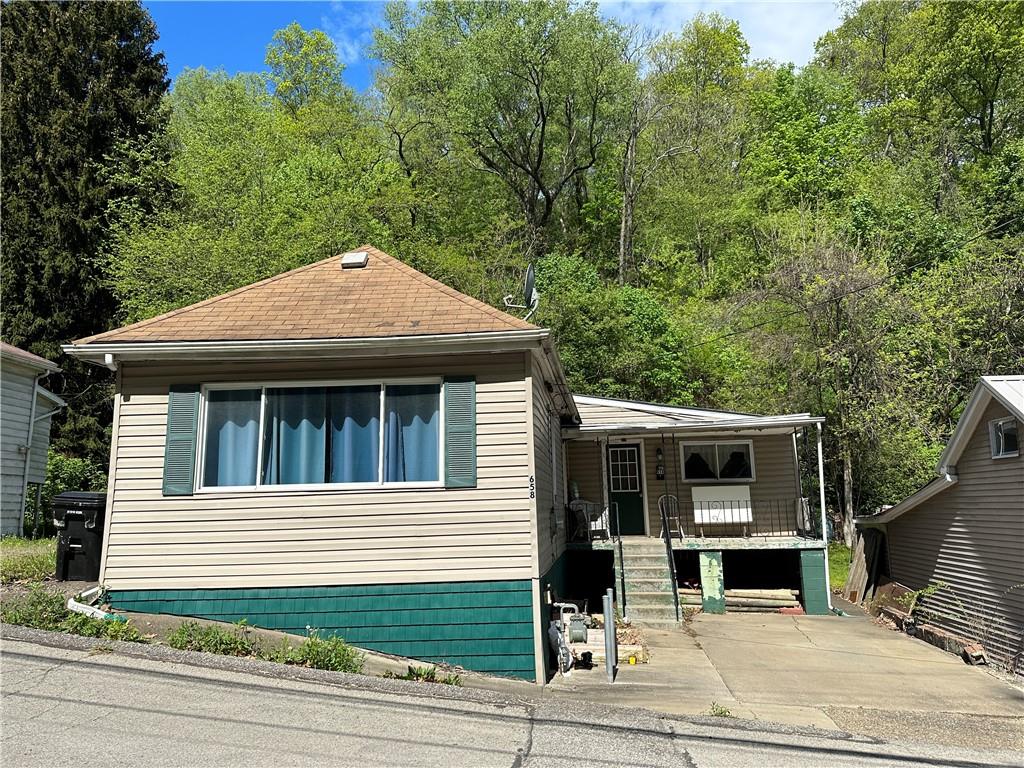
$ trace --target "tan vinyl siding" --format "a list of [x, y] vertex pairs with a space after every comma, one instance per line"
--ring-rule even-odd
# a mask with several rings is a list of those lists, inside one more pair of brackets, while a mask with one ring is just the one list
[[565, 547], [564, 514], [561, 493], [562, 485], [560, 423], [553, 399], [545, 386], [542, 375], [535, 369], [532, 381], [534, 424], [534, 444], [538, 541], [539, 575], [546, 573]]
[[1024, 583], [1024, 456], [992, 460], [988, 432], [989, 421], [1010, 415], [1002, 405], [995, 401], [989, 404], [957, 464], [958, 482], [886, 525], [891, 575], [897, 581], [915, 590], [942, 581], [950, 586], [922, 600], [922, 605], [933, 614], [932, 622], [957, 634], [981, 641], [991, 654], [1006, 664], [1019, 657], [1024, 629], [1024, 589], [1011, 587]]
[[[715, 442], [752, 440], [755, 479], [752, 483], [721, 482], [716, 485], [749, 485], [751, 502], [756, 506], [753, 522], [747, 526], [747, 532], [753, 535], [760, 533], [781, 533], [796, 530], [796, 506], [787, 503], [799, 497], [795, 460], [791, 434], [747, 437], [689, 438], [681, 440], [666, 436], [664, 446], [659, 438], [647, 438], [645, 442], [646, 475], [648, 486], [648, 510], [651, 535], [661, 535], [661, 525], [658, 500], [662, 494], [676, 495], [681, 505], [691, 505], [693, 500], [691, 490], [695, 484], [683, 481], [680, 459], [680, 442]], [[744, 526], [705, 526], [705, 534], [719, 536], [742, 535]], [[666, 478], [663, 482], [656, 479], [656, 452], [659, 447], [663, 449]], [[771, 520], [766, 516], [770, 509], [773, 514]], [[785, 503], [784, 510], [776, 510]]]
[[566, 470], [570, 486], [570, 495], [573, 485], [577, 488], [580, 498], [600, 504], [604, 504], [604, 495], [602, 485], [602, 458], [600, 442], [594, 441], [572, 440], [567, 443], [567, 466]]
[[[524, 357], [518, 353], [440, 358], [407, 358], [386, 360], [166, 366], [133, 364], [123, 366], [113, 473], [108, 545], [102, 579], [115, 589], [369, 584], [530, 578], [532, 560]], [[465, 375], [477, 378], [478, 486], [472, 489], [202, 492], [190, 497], [164, 497], [161, 492], [168, 385], [174, 383], [256, 382], [342, 378]]]
[[22, 505], [22, 496], [26, 456], [19, 449], [26, 446], [35, 378], [38, 371], [12, 363], [5, 359], [0, 366], [0, 534], [5, 535], [20, 533], [18, 526]]

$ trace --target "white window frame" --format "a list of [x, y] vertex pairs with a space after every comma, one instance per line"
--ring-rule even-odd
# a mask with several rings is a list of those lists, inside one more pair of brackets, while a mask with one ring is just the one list
[[[684, 482], [694, 484], [730, 484], [751, 483], [756, 482], [756, 468], [753, 441], [748, 439], [741, 439], [725, 440], [717, 439], [715, 440], [691, 440], [679, 443], [679, 456], [681, 477]], [[721, 478], [718, 449], [719, 445], [747, 445], [749, 453], [751, 473], [750, 478]], [[714, 469], [716, 478], [687, 478], [685, 469], [686, 449], [693, 446], [714, 446], [715, 465]]]
[[[991, 420], [989, 424], [990, 450], [991, 456], [994, 460], [1018, 457], [1020, 453], [1019, 447], [1020, 443], [1020, 434], [1021, 424], [1019, 420], [1012, 416]], [[1018, 450], [1011, 452], [1005, 452], [997, 453], [997, 428], [1002, 425], [1011, 422], [1016, 423], [1018, 439]]]
[[[203, 384], [200, 388], [199, 428], [197, 432], [196, 461], [194, 476], [194, 494], [312, 492], [340, 493], [373, 490], [444, 489], [445, 430], [444, 411], [445, 384], [443, 377], [407, 377], [398, 378], [239, 382], [223, 382]], [[261, 483], [263, 464], [263, 443], [266, 414], [267, 389], [317, 387], [374, 386], [380, 387], [378, 478], [377, 482], [341, 483], [265, 484]], [[384, 477], [386, 386], [438, 384], [438, 481], [424, 481], [385, 482]], [[260, 389], [256, 481], [256, 485], [238, 486], [204, 486], [205, 453], [207, 432], [207, 393], [212, 391]]]

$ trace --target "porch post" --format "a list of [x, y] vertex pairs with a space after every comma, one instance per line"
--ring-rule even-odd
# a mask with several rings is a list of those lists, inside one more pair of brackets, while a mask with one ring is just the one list
[[833, 610], [831, 598], [831, 591], [828, 556], [828, 542], [826, 518], [823, 460], [822, 435], [822, 425], [819, 421], [816, 425], [817, 431], [817, 451], [820, 507], [824, 558], [824, 571], [826, 595], [829, 611]]
[[611, 520], [608, 474], [607, 457], [607, 436], [601, 436], [599, 439], [599, 449], [601, 453], [601, 458], [603, 506], [609, 516], [608, 524], [610, 532]]

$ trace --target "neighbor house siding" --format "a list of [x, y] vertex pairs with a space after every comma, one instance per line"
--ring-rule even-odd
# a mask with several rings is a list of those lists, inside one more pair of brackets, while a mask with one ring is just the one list
[[1021, 653], [1024, 627], [1024, 588], [1013, 588], [1024, 583], [1024, 457], [992, 459], [988, 431], [988, 421], [1010, 415], [997, 401], [990, 402], [957, 464], [958, 482], [886, 525], [891, 577], [914, 590], [941, 582], [950, 585], [920, 602], [931, 615], [930, 621], [957, 634], [981, 641], [992, 655], [1008, 664]]
[[[114, 590], [388, 584], [529, 579], [533, 577], [531, 511], [528, 486], [527, 409], [524, 356], [518, 353], [438, 358], [175, 365], [127, 364], [122, 367], [116, 431], [113, 447], [109, 531], [102, 580]], [[417, 376], [474, 375], [477, 381], [478, 485], [472, 489], [222, 492], [166, 497], [161, 493], [168, 389], [170, 384]]]
[[0, 454], [0, 534], [5, 535], [20, 533], [19, 524], [21, 510], [26, 456], [18, 449], [27, 448], [28, 432], [35, 378], [38, 371], [12, 363], [5, 359], [0, 367]]

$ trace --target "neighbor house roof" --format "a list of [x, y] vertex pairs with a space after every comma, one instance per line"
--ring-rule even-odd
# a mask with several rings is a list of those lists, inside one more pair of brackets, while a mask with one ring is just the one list
[[71, 347], [128, 343], [193, 342], [371, 338], [539, 330], [535, 326], [444, 285], [372, 246], [363, 246], [353, 253], [365, 252], [368, 257], [364, 267], [343, 269], [338, 255], [141, 322], [75, 341]]
[[0, 342], [0, 358], [11, 361], [42, 372], [45, 371], [51, 373], [61, 370], [56, 364], [44, 358], [27, 351], [14, 346], [5, 342]]
[[1018, 419], [1024, 422], [1024, 375], [1006, 375], [1002, 376], [982, 376], [976, 386], [938, 463], [936, 471], [938, 475], [915, 493], [895, 505], [876, 514], [856, 518], [858, 523], [885, 523], [897, 518], [944, 490], [957, 484], [956, 464], [978, 426], [987, 407], [994, 398]]
[[823, 422], [821, 417], [813, 417], [806, 413], [771, 416], [763, 416], [730, 411], [661, 405], [637, 401], [578, 395], [573, 396], [582, 421], [578, 429], [581, 434], [640, 433], [647, 431], [665, 431], [677, 433], [726, 431], [731, 432], [763, 432], [767, 430], [784, 431], [796, 427]]

